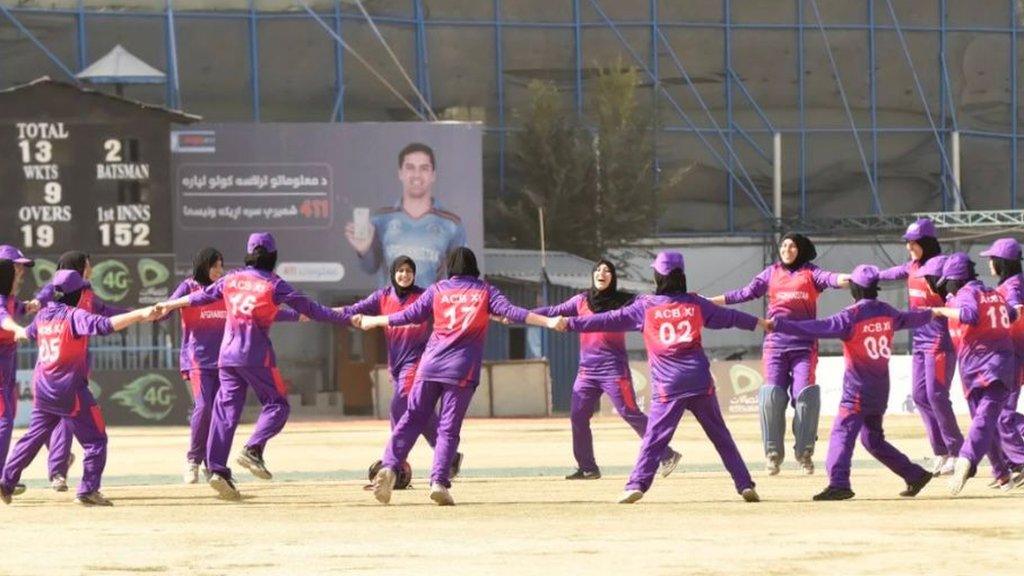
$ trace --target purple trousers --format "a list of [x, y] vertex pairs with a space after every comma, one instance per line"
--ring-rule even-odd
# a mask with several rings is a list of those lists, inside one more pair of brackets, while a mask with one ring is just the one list
[[214, 403], [220, 385], [219, 370], [215, 368], [195, 368], [182, 374], [189, 384], [193, 395], [194, 405], [190, 420], [190, 442], [186, 460], [193, 463], [201, 464], [206, 461], [208, 441]]
[[18, 400], [18, 385], [16, 377], [16, 354], [0, 356], [0, 468], [6, 461], [12, 438], [14, 423], [16, 416]]
[[650, 488], [665, 450], [669, 444], [685, 411], [691, 411], [718, 453], [734, 482], [736, 490], [740, 492], [755, 485], [723, 418], [716, 395], [712, 394], [679, 398], [665, 402], [652, 402], [648, 427], [643, 438], [641, 449], [636, 465], [626, 485], [626, 490], [640, 490], [646, 492]]
[[[638, 407], [632, 381], [629, 375], [618, 377], [602, 377], [587, 374], [581, 370], [578, 374], [572, 390], [570, 420], [571, 424], [574, 456], [580, 469], [589, 472], [596, 472], [599, 468], [595, 460], [592, 431], [590, 425], [591, 418], [599, 408], [601, 395], [607, 393], [617, 413], [642, 439], [648, 426], [648, 418]], [[671, 455], [671, 448], [666, 445], [665, 450], [661, 455], [662, 461]]]
[[51, 412], [38, 408], [33, 409], [28, 429], [15, 446], [6, 464], [0, 482], [5, 490], [11, 490], [19, 482], [22, 472], [32, 461], [60, 421], [70, 421], [72, 432], [84, 449], [83, 468], [83, 476], [77, 491], [79, 495], [87, 494], [99, 490], [107, 455], [107, 438], [104, 421], [100, 409], [91, 393], [86, 387], [78, 391], [77, 412], [70, 415], [64, 415]]
[[964, 439], [959, 429], [950, 398], [950, 388], [956, 365], [952, 352], [924, 350], [915, 350], [912, 355], [912, 396], [917, 410], [922, 419], [933, 453], [937, 456], [955, 455], [959, 453]]
[[815, 385], [815, 373], [818, 355], [816, 346], [814, 349], [776, 351], [765, 345], [763, 352], [763, 361], [764, 383], [787, 388], [792, 404], [807, 387]]
[[68, 474], [71, 452], [73, 435], [70, 422], [66, 421], [61, 421], [55, 427], [46, 442], [49, 453], [48, 458], [48, 465], [49, 479], [53, 479], [56, 475], [60, 474], [66, 478]]
[[[394, 393], [390, 405], [390, 426], [393, 431], [401, 419], [408, 409], [410, 390], [406, 389], [395, 384], [394, 387]], [[431, 448], [436, 446], [439, 421], [436, 413], [432, 413], [427, 422], [421, 434]]]
[[412, 388], [409, 396], [407, 409], [393, 429], [382, 459], [383, 465], [397, 471], [402, 462], [406, 460], [419, 436], [424, 432], [439, 406], [440, 420], [438, 426], [430, 481], [450, 488], [450, 464], [459, 447], [461, 427], [476, 388], [430, 381], [418, 381]]
[[219, 371], [220, 387], [214, 400], [206, 457], [207, 467], [213, 473], [230, 478], [231, 471], [227, 464], [236, 429], [241, 417], [245, 402], [247, 389], [251, 387], [262, 405], [262, 409], [246, 447], [262, 449], [268, 441], [279, 433], [286, 424], [290, 411], [285, 384], [276, 367], [221, 367]]
[[1004, 478], [1009, 475], [1009, 468], [1003, 455], [998, 437], [998, 418], [1009, 392], [1006, 386], [1000, 381], [994, 381], [985, 387], [972, 389], [967, 398], [972, 420], [970, 428], [959, 456], [969, 460], [973, 466], [977, 466], [983, 456], [987, 455], [992, 466], [992, 473], [994, 478]]
[[914, 463], [894, 446], [886, 441], [883, 428], [883, 414], [866, 414], [855, 412], [841, 406], [832, 427], [826, 461], [826, 467], [829, 477], [829, 486], [836, 488], [851, 489], [850, 478], [851, 462], [856, 439], [859, 435], [862, 444], [873, 457], [903, 479], [908, 484], [919, 480], [930, 473]]

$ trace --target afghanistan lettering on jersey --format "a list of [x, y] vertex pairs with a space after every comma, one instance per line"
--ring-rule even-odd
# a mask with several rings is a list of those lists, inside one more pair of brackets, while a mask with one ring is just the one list
[[[197, 330], [223, 329], [227, 317], [226, 300], [222, 298], [204, 306], [186, 307], [180, 310], [182, 327], [184, 331]], [[190, 294], [201, 291], [205, 288], [197, 282], [189, 281]]]
[[782, 310], [788, 310], [792, 318], [816, 318], [816, 305], [819, 294], [814, 282], [813, 271], [805, 268], [791, 274], [783, 266], [776, 266], [772, 271], [768, 291], [768, 302], [769, 316], [774, 316]]

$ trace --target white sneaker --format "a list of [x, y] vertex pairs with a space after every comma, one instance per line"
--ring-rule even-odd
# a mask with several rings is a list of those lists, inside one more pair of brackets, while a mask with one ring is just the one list
[[797, 458], [800, 467], [804, 474], [809, 475], [813, 475], [815, 471], [815, 468], [813, 460], [813, 453], [808, 450]]
[[373, 485], [373, 493], [377, 501], [383, 504], [389, 504], [392, 492], [397, 478], [395, 473], [391, 468], [385, 467], [381, 467], [374, 478]]
[[782, 458], [777, 452], [769, 452], [766, 456], [766, 470], [770, 476], [779, 475]]
[[645, 492], [638, 490], [625, 490], [620, 496], [616, 503], [623, 504], [632, 504], [638, 501], [643, 498]]
[[51, 480], [51, 487], [54, 491], [59, 492], [64, 492], [68, 491], [68, 486], [67, 482], [66, 477], [60, 474], [55, 474]]
[[935, 456], [934, 463], [932, 471], [932, 475], [935, 477], [952, 474], [956, 459], [949, 456]]
[[448, 488], [438, 483], [431, 483], [430, 488], [430, 499], [440, 506], [451, 506], [455, 505], [455, 501], [451, 495]]
[[231, 479], [225, 477], [215, 473], [211, 477], [209, 484], [218, 494], [221, 499], [231, 501], [236, 501], [241, 499], [241, 495]]
[[751, 503], [760, 502], [760, 498], [754, 488], [747, 488], [742, 491], [741, 495], [746, 502]]
[[199, 475], [199, 464], [191, 461], [186, 461], [185, 470], [183, 474], [183, 481], [187, 484], [194, 484], [198, 483]]
[[677, 468], [682, 456], [680, 453], [673, 450], [670, 456], [664, 460], [661, 461], [659, 465], [659, 474], [664, 478], [668, 477]]
[[972, 467], [970, 461], [964, 458], [958, 457], [955, 461], [953, 473], [949, 481], [949, 487], [951, 495], [956, 496], [961, 492], [970, 476], [971, 468]]

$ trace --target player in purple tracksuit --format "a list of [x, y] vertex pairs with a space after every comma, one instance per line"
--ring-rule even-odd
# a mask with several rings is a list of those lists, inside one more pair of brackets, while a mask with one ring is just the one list
[[906, 497], [915, 497], [933, 476], [930, 472], [915, 463], [886, 440], [882, 425], [889, 398], [889, 363], [896, 330], [909, 329], [925, 325], [932, 319], [933, 313], [928, 309], [902, 312], [877, 299], [879, 272], [877, 267], [861, 265], [853, 270], [850, 280], [850, 287], [855, 303], [827, 319], [797, 321], [781, 318], [774, 320], [772, 329], [781, 333], [814, 338], [842, 338], [845, 363], [842, 394], [838, 413], [833, 424], [826, 461], [829, 483], [813, 500], [844, 500], [854, 497], [850, 482], [851, 459], [858, 435], [866, 450], [906, 482], [906, 488], [900, 495]]
[[[912, 339], [912, 396], [916, 409], [922, 420], [935, 458], [932, 472], [935, 476], [952, 474], [955, 459], [964, 441], [954, 413], [950, 397], [950, 389], [955, 369], [955, 361], [946, 318], [937, 316], [929, 323], [915, 330]], [[910, 261], [881, 271], [880, 280], [887, 281], [906, 279], [910, 309], [941, 307], [945, 301], [932, 286], [932, 282], [920, 270], [934, 259], [933, 268], [937, 266], [941, 277], [941, 264], [944, 260], [934, 224], [927, 217], [910, 224], [903, 237], [910, 257]]]
[[[817, 342], [809, 338], [773, 332], [765, 336], [763, 348], [764, 383], [759, 392], [759, 406], [767, 471], [772, 475], [778, 474], [784, 455], [785, 416], [787, 400], [795, 407], [792, 425], [795, 442], [794, 449], [795, 457], [805, 473], [814, 474], [813, 458], [820, 412], [820, 391], [815, 382], [817, 359]], [[817, 298], [823, 290], [847, 285], [848, 275], [824, 271], [810, 262], [816, 257], [816, 250], [811, 240], [801, 234], [789, 233], [782, 237], [779, 249], [780, 260], [760, 273], [745, 287], [711, 299], [718, 305], [745, 302], [768, 295], [767, 317], [800, 320], [817, 318]]]
[[1015, 377], [1014, 350], [1010, 326], [1017, 316], [1016, 312], [997, 291], [985, 287], [977, 278], [973, 263], [965, 253], [955, 253], [948, 257], [943, 266], [940, 284], [947, 293], [947, 307], [933, 309], [949, 319], [949, 327], [956, 352], [960, 376], [972, 418], [970, 429], [955, 463], [949, 489], [954, 496], [961, 491], [969, 478], [974, 475], [978, 462], [987, 454], [993, 469], [993, 476], [1001, 485], [1010, 481], [1011, 474], [1000, 448], [997, 422]]
[[651, 377], [652, 397], [649, 420], [638, 459], [619, 502], [627, 505], [640, 500], [651, 485], [662, 457], [685, 411], [690, 410], [711, 441], [733, 479], [737, 491], [748, 502], [759, 501], [755, 485], [722, 416], [709, 363], [701, 344], [702, 329], [736, 328], [752, 330], [764, 321], [745, 313], [718, 306], [698, 295], [687, 293], [683, 256], [677, 252], [660, 252], [652, 265], [655, 271], [656, 295], [639, 295], [633, 303], [614, 311], [562, 320], [558, 327], [580, 332], [641, 331], [647, 351]]
[[[388, 368], [393, 391], [390, 407], [390, 424], [392, 431], [408, 408], [409, 395], [415, 379], [417, 368], [432, 330], [429, 322], [384, 328], [387, 345]], [[391, 285], [376, 291], [366, 298], [345, 309], [353, 315], [388, 315], [398, 313], [415, 303], [425, 290], [415, 284], [416, 264], [409, 256], [400, 255], [393, 260], [390, 270]], [[438, 421], [436, 414], [432, 413], [421, 433], [432, 449], [436, 445]], [[463, 455], [456, 451], [451, 466], [450, 478], [455, 478], [460, 471]], [[412, 471], [402, 471], [410, 475], [398, 478], [395, 489], [407, 488]], [[383, 462], [379, 460], [370, 467], [370, 481], [374, 479]]]
[[[624, 334], [620, 332], [588, 332], [580, 334], [579, 369], [572, 391], [570, 419], [572, 429], [573, 451], [577, 464], [577, 470], [565, 478], [571, 480], [600, 478], [601, 474], [595, 458], [590, 420], [599, 406], [602, 394], [607, 394], [617, 412], [642, 439], [646, 430], [648, 419], [638, 406], [631, 376]], [[632, 301], [632, 295], [618, 291], [616, 269], [610, 261], [601, 259], [592, 270], [592, 287], [587, 291], [576, 295], [561, 304], [534, 309], [534, 313], [546, 316], [584, 317], [618, 309]], [[666, 478], [676, 467], [682, 456], [667, 445], [661, 459], [660, 474]]]
[[[186, 465], [183, 477], [185, 483], [193, 484], [198, 482], [200, 469], [205, 462], [214, 399], [220, 387], [218, 368], [218, 358], [227, 315], [226, 307], [223, 298], [205, 306], [188, 307], [181, 310], [182, 341], [179, 359], [179, 369], [185, 381], [189, 383], [193, 394], [194, 405], [190, 420], [190, 445], [186, 455]], [[222, 254], [215, 248], [204, 248], [194, 256], [192, 276], [182, 281], [170, 296], [172, 300], [203, 290], [224, 275]], [[299, 313], [289, 309], [279, 309], [274, 321], [299, 321]], [[208, 478], [208, 470], [202, 470]]]
[[282, 304], [314, 320], [344, 325], [350, 322], [349, 314], [319, 305], [294, 288], [274, 273], [278, 254], [274, 238], [268, 233], [252, 233], [247, 242], [246, 267], [229, 273], [200, 292], [158, 304], [156, 309], [162, 314], [181, 307], [205, 306], [223, 299], [227, 312], [225, 329], [219, 352], [219, 370], [220, 388], [215, 397], [207, 451], [207, 462], [211, 475], [209, 483], [223, 499], [236, 500], [240, 498], [227, 462], [236, 429], [244, 406], [247, 389], [252, 387], [263, 407], [252, 435], [236, 461], [259, 478], [270, 479], [272, 475], [265, 465], [263, 454], [266, 443], [283, 429], [290, 411], [285, 384], [278, 370], [269, 331]]
[[[989, 249], [980, 254], [990, 258], [990, 272], [999, 279], [997, 290], [1011, 307], [1018, 311], [1018, 319], [1011, 324], [1011, 332], [1014, 348], [1014, 380], [1009, 386], [1010, 392], [999, 416], [998, 425], [1001, 448], [1011, 468], [1016, 474], [1013, 483], [1024, 483], [1024, 416], [1017, 409], [1024, 372], [1024, 319], [1020, 318], [1021, 307], [1024, 306], [1024, 277], [1021, 273], [1021, 250], [1020, 245], [1015, 238], [1002, 238], [996, 240]], [[994, 482], [992, 487], [1000, 487], [998, 482]]]
[[374, 496], [380, 503], [389, 504], [399, 466], [403, 463], [440, 402], [440, 416], [431, 475], [430, 499], [439, 505], [454, 505], [450, 492], [450, 464], [459, 445], [461, 426], [479, 381], [489, 315], [501, 316], [511, 321], [539, 326], [554, 326], [555, 319], [548, 319], [511, 304], [499, 290], [482, 280], [475, 256], [469, 248], [461, 247], [451, 250], [447, 259], [448, 278], [432, 285], [409, 307], [387, 316], [355, 316], [352, 323], [366, 330], [377, 327], [394, 327], [424, 323], [433, 317], [433, 328], [417, 370], [406, 412], [394, 428], [382, 459], [383, 465], [374, 480]]
[[[67, 251], [60, 256], [57, 263], [57, 270], [76, 270], [88, 284], [83, 290], [77, 307], [90, 313], [110, 317], [127, 312], [128, 309], [111, 305], [96, 296], [89, 282], [91, 278], [92, 268], [90, 256], [83, 251]], [[61, 421], [55, 428], [47, 443], [49, 451], [48, 466], [51, 486], [55, 491], [64, 492], [68, 489], [66, 478], [70, 467], [74, 460], [74, 456], [71, 451], [72, 434], [67, 421]], [[53, 300], [54, 290], [52, 283], [47, 283], [35, 294], [35, 302], [41, 307]]]
[[[24, 337], [24, 330], [15, 320], [25, 315], [27, 311], [25, 304], [17, 300], [16, 295], [28, 267], [32, 267], [34, 263], [13, 246], [3, 245], [0, 249], [0, 319], [3, 323], [0, 333], [0, 467], [6, 460], [11, 442], [19, 395], [19, 385], [16, 378], [17, 366], [17, 340]], [[18, 484], [14, 492], [19, 494], [24, 491], [24, 485]]]
[[14, 489], [23, 471], [30, 463], [60, 420], [69, 420], [74, 435], [84, 448], [83, 477], [78, 487], [76, 502], [85, 505], [112, 505], [100, 492], [101, 479], [106, 460], [107, 440], [104, 421], [98, 405], [88, 387], [88, 371], [87, 343], [89, 336], [108, 334], [142, 320], [155, 317], [151, 307], [108, 318], [87, 312], [75, 306], [88, 283], [74, 270], [60, 270], [54, 276], [53, 285], [60, 297], [40, 310], [26, 331], [29, 338], [37, 341], [39, 352], [33, 376], [34, 405], [28, 430], [19, 440], [6, 463], [0, 483], [0, 500], [10, 505]]

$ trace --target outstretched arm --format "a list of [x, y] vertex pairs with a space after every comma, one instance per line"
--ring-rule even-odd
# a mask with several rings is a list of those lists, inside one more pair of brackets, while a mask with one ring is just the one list
[[747, 286], [710, 299], [714, 304], [733, 304], [745, 302], [759, 298], [763, 296], [767, 293], [771, 268], [770, 266], [755, 276]]
[[852, 326], [852, 319], [847, 311], [843, 311], [829, 317], [818, 320], [791, 320], [784, 318], [776, 318], [771, 321], [773, 330], [781, 333], [810, 338], [837, 338], [846, 339]]

